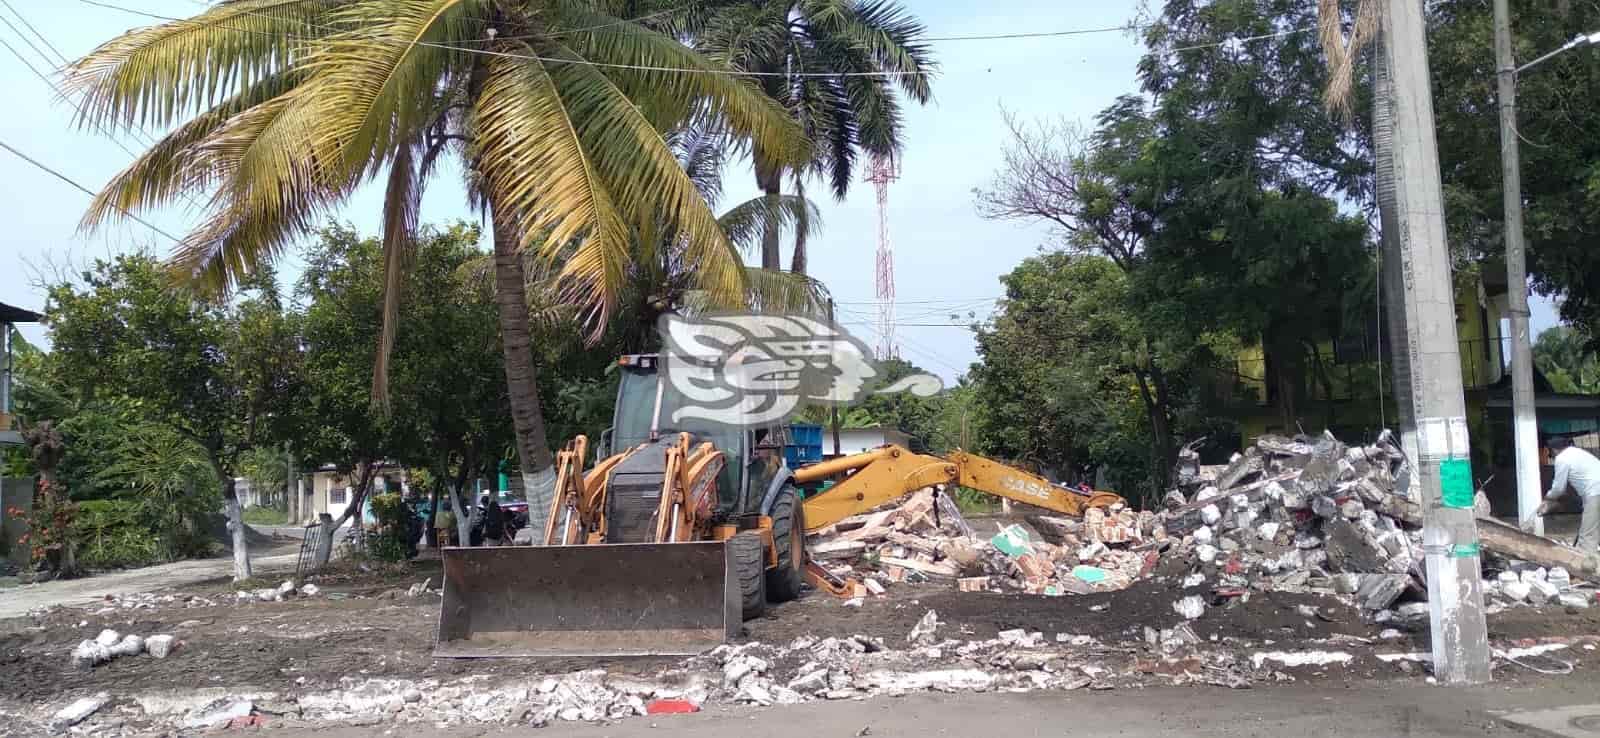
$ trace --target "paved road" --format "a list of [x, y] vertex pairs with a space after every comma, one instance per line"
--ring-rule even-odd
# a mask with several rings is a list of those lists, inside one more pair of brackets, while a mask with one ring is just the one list
[[[31, 610], [52, 605], [81, 606], [92, 604], [106, 595], [146, 592], [189, 584], [231, 575], [232, 569], [231, 554], [223, 557], [178, 562], [130, 570], [98, 574], [80, 579], [55, 581], [0, 590], [0, 618], [23, 616]], [[298, 550], [296, 545], [275, 547], [252, 557], [252, 567], [255, 574], [279, 573], [294, 566]]]
[[1537, 684], [1460, 689], [1427, 686], [1419, 682], [1360, 685], [1299, 685], [1236, 691], [1218, 688], [1162, 688], [1100, 692], [941, 695], [927, 694], [852, 702], [826, 702], [784, 707], [630, 719], [611, 725], [560, 725], [547, 728], [486, 729], [481, 726], [442, 729], [424, 723], [407, 724], [398, 732], [395, 725], [274, 730], [275, 738], [380, 738], [398, 733], [421, 738], [464, 738], [482, 736], [549, 736], [553, 730], [564, 738], [703, 738], [707, 736], [760, 736], [764, 738], [904, 738], [990, 736], [997, 738], [1061, 737], [1084, 738], [1140, 738], [1162, 736], [1206, 736], [1214, 738], [1376, 738], [1528, 735], [1500, 719], [1505, 713], [1595, 702], [1597, 693], [1590, 674]]

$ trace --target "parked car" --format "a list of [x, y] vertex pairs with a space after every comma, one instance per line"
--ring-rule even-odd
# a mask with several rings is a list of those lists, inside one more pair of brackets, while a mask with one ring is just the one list
[[[527, 526], [529, 521], [529, 506], [526, 500], [514, 497], [502, 490], [496, 498], [504, 516], [506, 528], [505, 537], [508, 541], [512, 539], [517, 531]], [[482, 544], [484, 537], [483, 509], [487, 502], [489, 495], [484, 495], [480, 500], [476, 516], [477, 520], [470, 531], [470, 545], [477, 546]]]

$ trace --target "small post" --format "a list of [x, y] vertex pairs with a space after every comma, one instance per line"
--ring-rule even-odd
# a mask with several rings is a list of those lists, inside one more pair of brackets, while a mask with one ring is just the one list
[[[840, 423], [837, 405], [830, 405], [830, 420], [833, 443], [833, 455], [835, 458], [842, 456], [840, 431]], [[830, 297], [828, 300], [828, 318], [830, 323], [834, 323], [834, 300]]]

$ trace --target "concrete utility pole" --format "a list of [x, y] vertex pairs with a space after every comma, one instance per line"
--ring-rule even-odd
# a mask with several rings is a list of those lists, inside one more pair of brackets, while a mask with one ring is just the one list
[[1537, 415], [1533, 384], [1532, 336], [1530, 331], [1520, 171], [1520, 147], [1517, 128], [1516, 85], [1518, 73], [1577, 46], [1600, 42], [1600, 32], [1579, 37], [1518, 69], [1514, 59], [1509, 0], [1494, 0], [1494, 15], [1504, 202], [1504, 237], [1512, 347], [1511, 361], [1514, 441], [1519, 526], [1525, 530], [1541, 536], [1544, 532], [1542, 518], [1535, 514], [1543, 493], [1539, 468]]
[[1521, 529], [1543, 535], [1543, 521], [1535, 513], [1541, 497], [1537, 444], [1538, 440], [1537, 420], [1532, 375], [1532, 357], [1524, 241], [1515, 101], [1516, 71], [1512, 47], [1509, 0], [1494, 0], [1494, 13], [1503, 183], [1505, 259], [1512, 344], [1511, 363], [1514, 446], [1518, 518]]
[[1397, 232], [1384, 240], [1397, 249], [1404, 295], [1403, 307], [1408, 338], [1409, 397], [1418, 451], [1415, 470], [1424, 514], [1424, 552], [1429, 599], [1434, 676], [1448, 684], [1484, 683], [1490, 680], [1489, 653], [1482, 597], [1478, 541], [1472, 509], [1470, 454], [1455, 320], [1454, 295], [1446, 237], [1427, 52], [1423, 0], [1393, 0], [1382, 3], [1379, 63], [1388, 65], [1389, 93], [1374, 104], [1383, 105], [1392, 124], [1388, 160], [1395, 187], [1390, 203]]

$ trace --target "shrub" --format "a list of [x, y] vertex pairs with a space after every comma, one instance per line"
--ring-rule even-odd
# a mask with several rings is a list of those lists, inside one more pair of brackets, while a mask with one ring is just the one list
[[287, 513], [269, 506], [252, 506], [243, 510], [242, 517], [245, 524], [267, 526], [281, 526], [287, 524]]
[[91, 568], [106, 568], [143, 566], [167, 560], [164, 542], [160, 534], [140, 521], [139, 506], [136, 502], [113, 500], [94, 500], [80, 503], [73, 525], [74, 536], [77, 542], [76, 554], [81, 565]]
[[388, 493], [377, 495], [371, 498], [372, 510], [377, 522], [368, 533], [366, 542], [368, 551], [373, 558], [382, 561], [403, 561], [411, 556], [409, 536], [411, 532], [410, 510], [399, 494]]

